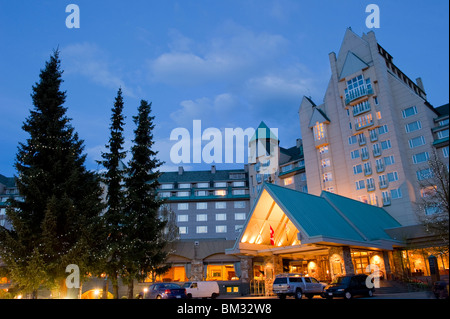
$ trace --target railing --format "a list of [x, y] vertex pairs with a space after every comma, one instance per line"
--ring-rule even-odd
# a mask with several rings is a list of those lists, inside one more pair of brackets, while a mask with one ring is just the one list
[[372, 94], [374, 93], [372, 88], [368, 88], [365, 86], [361, 86], [354, 89], [350, 91], [350, 92], [346, 94], [345, 101], [346, 105], [347, 105], [354, 100], [355, 100], [361, 97]]
[[364, 113], [371, 110], [371, 106], [369, 102], [370, 101], [364, 101], [362, 102], [357, 104], [352, 107], [352, 112], [354, 117], [355, 116]]
[[384, 189], [388, 187], [389, 186], [389, 182], [386, 180], [382, 181], [379, 181], [379, 187], [380, 189]]

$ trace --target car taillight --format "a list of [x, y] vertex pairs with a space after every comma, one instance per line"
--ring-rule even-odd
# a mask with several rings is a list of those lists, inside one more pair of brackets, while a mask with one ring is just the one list
[[171, 290], [169, 289], [167, 289], [163, 292], [166, 294], [170, 294]]

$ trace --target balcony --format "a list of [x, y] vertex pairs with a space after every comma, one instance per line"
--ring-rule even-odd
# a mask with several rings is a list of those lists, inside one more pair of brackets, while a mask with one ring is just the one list
[[379, 187], [380, 189], [384, 189], [388, 188], [389, 184], [390, 183], [386, 180], [382, 180], [384, 181], [379, 181]]
[[369, 130], [370, 140], [372, 142], [376, 142], [378, 139], [378, 135], [375, 129], [371, 129], [373, 130]]
[[369, 153], [366, 149], [364, 152], [364, 148], [362, 151], [361, 149], [361, 159], [364, 161], [369, 159]]
[[369, 101], [366, 100], [353, 106], [352, 108], [352, 112], [353, 116], [356, 116], [363, 113], [367, 112], [371, 110], [371, 106], [369, 102]]
[[379, 144], [376, 144], [373, 146], [377, 145], [378, 147], [374, 147], [373, 150], [373, 155], [374, 157], [378, 157], [381, 156], [382, 153], [381, 150], [378, 145]]
[[391, 205], [391, 200], [390, 196], [387, 192], [383, 192], [383, 206], [387, 206]]
[[376, 169], [377, 173], [381, 173], [385, 171], [385, 165], [382, 163], [377, 163], [376, 165]]
[[372, 88], [362, 85], [364, 86], [360, 86], [352, 90], [345, 95], [345, 101], [346, 105], [349, 105], [351, 102], [360, 98], [363, 97], [370, 95], [374, 93]]
[[360, 146], [365, 145], [366, 143], [366, 138], [364, 134], [365, 133], [362, 133], [358, 135], [358, 141]]
[[372, 168], [370, 167], [365, 167], [364, 170], [364, 175], [367, 176], [372, 175]]
[[368, 183], [367, 187], [367, 191], [375, 191], [375, 184], [373, 183]]

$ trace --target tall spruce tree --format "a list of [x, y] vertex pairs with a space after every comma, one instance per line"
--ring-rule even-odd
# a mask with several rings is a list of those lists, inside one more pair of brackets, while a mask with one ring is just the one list
[[127, 200], [125, 214], [124, 232], [127, 238], [126, 254], [124, 260], [123, 280], [128, 286], [128, 297], [133, 299], [133, 279], [143, 279], [157, 267], [166, 261], [167, 253], [164, 249], [167, 242], [162, 235], [166, 222], [159, 218], [159, 209], [162, 202], [157, 196], [158, 179], [160, 174], [158, 168], [163, 164], [156, 157], [157, 153], [154, 149], [153, 132], [154, 126], [153, 121], [155, 117], [151, 115], [151, 105], [147, 101], [141, 100], [137, 116], [133, 116], [133, 120], [136, 125], [134, 143], [131, 150], [132, 158], [128, 164], [128, 175], [125, 181], [127, 192]]
[[99, 217], [102, 209], [101, 198], [102, 192], [97, 175], [88, 171], [84, 166], [86, 155], [83, 155], [83, 142], [70, 124], [70, 120], [66, 115], [67, 108], [63, 107], [66, 97], [66, 92], [60, 89], [63, 72], [60, 68], [59, 52], [55, 50], [39, 76], [40, 80], [32, 88], [32, 101], [34, 106], [22, 127], [29, 135], [25, 143], [19, 143], [15, 164], [18, 175], [16, 179], [19, 191], [24, 201], [13, 201], [7, 215], [13, 225], [11, 231], [0, 227], [0, 257], [7, 267], [11, 280], [26, 292], [32, 292], [35, 298], [38, 287], [43, 286], [52, 288], [56, 286], [60, 288], [60, 297], [66, 297], [65, 279], [68, 274], [64, 271], [69, 264], [77, 264], [82, 275], [90, 271], [93, 259], [90, 253], [91, 246], [96, 244], [92, 235], [99, 224]]
[[98, 162], [106, 169], [102, 179], [107, 189], [107, 205], [106, 210], [103, 216], [105, 225], [104, 249], [105, 257], [102, 269], [111, 281], [113, 285], [113, 292], [114, 298], [118, 299], [118, 277], [123, 266], [121, 254], [123, 250], [123, 240], [122, 242], [123, 232], [122, 228], [123, 222], [123, 215], [125, 200], [125, 193], [123, 189], [123, 184], [126, 170], [122, 162], [126, 156], [126, 151], [124, 151], [124, 138], [123, 134], [124, 118], [123, 111], [124, 105], [121, 88], [119, 88], [112, 111], [110, 130], [110, 138], [106, 148], [110, 151], [102, 154], [103, 161]]

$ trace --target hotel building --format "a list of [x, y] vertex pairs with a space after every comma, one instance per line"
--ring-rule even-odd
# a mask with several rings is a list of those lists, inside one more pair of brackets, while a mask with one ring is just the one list
[[448, 107], [434, 108], [428, 101], [422, 81], [419, 77], [414, 82], [394, 64], [393, 58], [377, 41], [372, 31], [360, 37], [349, 28], [346, 32], [338, 55], [333, 52], [329, 54], [331, 76], [322, 104], [317, 105], [310, 98], [304, 97], [299, 108], [299, 114], [305, 159], [309, 193], [317, 195], [324, 190], [377, 206], [382, 207], [404, 226], [416, 225], [418, 221], [417, 214], [424, 214], [427, 212], [418, 212], [415, 204], [422, 194], [418, 181], [428, 173], [427, 163], [437, 146], [437, 155], [448, 162]]

